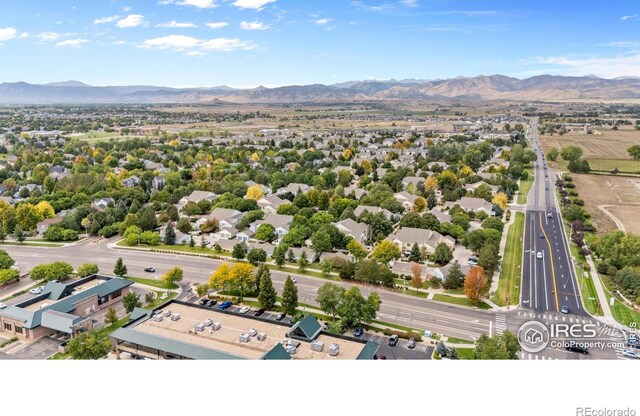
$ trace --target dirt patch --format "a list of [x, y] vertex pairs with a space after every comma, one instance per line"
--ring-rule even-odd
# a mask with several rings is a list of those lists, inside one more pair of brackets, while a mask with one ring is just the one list
[[604, 212], [597, 206], [605, 206], [607, 211], [616, 217], [623, 225], [626, 231], [640, 235], [640, 178], [635, 178], [612, 176], [588, 175], [578, 175], [573, 175], [576, 188], [580, 196], [585, 202], [585, 207], [592, 217], [592, 221], [599, 233], [618, 229], [616, 223]]
[[631, 146], [640, 142], [640, 131], [627, 128], [616, 130], [607, 129], [598, 131], [597, 127], [594, 134], [587, 134], [582, 131], [571, 131], [563, 135], [554, 134], [553, 136], [543, 135], [539, 138], [545, 152], [551, 147], [555, 147], [559, 149], [572, 145], [578, 146], [583, 149], [583, 158], [588, 159], [630, 159], [627, 149]]

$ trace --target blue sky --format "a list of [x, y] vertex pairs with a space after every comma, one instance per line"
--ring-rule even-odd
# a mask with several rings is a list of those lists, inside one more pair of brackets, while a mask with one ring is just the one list
[[640, 76], [640, 2], [636, 0], [504, 0], [498, 1], [446, 0], [112, 0], [0, 0], [0, 81], [42, 83], [74, 79], [94, 85], [124, 85], [211, 86], [223, 84], [240, 87], [322, 83], [327, 84], [354, 80], [404, 78], [430, 79], [498, 73], [522, 78], [545, 73], [564, 75]]

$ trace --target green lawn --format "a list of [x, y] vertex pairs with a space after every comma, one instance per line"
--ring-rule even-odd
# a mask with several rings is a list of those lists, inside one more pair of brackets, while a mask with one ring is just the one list
[[447, 342], [446, 340], [447, 343], [460, 344], [474, 344], [474, 341], [464, 339], [453, 337], [448, 337]]
[[167, 292], [161, 291], [155, 291], [156, 295], [156, 298], [150, 303], [146, 305], [144, 305], [144, 308], [147, 309], [152, 310], [165, 303], [177, 296], [177, 292], [171, 292], [167, 298], [163, 299], [161, 298], [162, 294]]
[[33, 243], [25, 241], [24, 243], [3, 241], [5, 242], [0, 243], [0, 245], [15, 245], [42, 247], [62, 247], [63, 245], [64, 244], [56, 243], [34, 242]]
[[126, 276], [126, 280], [127, 279], [134, 281], [134, 282], [155, 287], [162, 289], [178, 289], [179, 286], [175, 284], [174, 285], [170, 287], [166, 287], [162, 282], [162, 281], [154, 279]]
[[468, 348], [459, 348], [461, 349], [457, 349], [458, 357], [459, 359], [464, 360], [470, 360], [474, 359], [474, 349]]
[[631, 323], [635, 323], [636, 329], [640, 323], [640, 313], [630, 308], [619, 299], [617, 295], [614, 295], [610, 288], [614, 287], [614, 284], [608, 276], [601, 276], [601, 280], [603, 284], [606, 297], [607, 297], [607, 301], [613, 296], [615, 300], [613, 306], [610, 306], [614, 319], [618, 322], [624, 325], [630, 326]]
[[470, 301], [466, 298], [460, 297], [456, 297], [440, 294], [435, 294], [433, 300], [445, 302], [463, 306], [472, 307], [476, 307], [480, 309], [485, 309], [487, 310], [492, 308], [484, 302], [480, 302], [479, 304], [475, 304]]
[[497, 289], [492, 301], [500, 306], [518, 304], [519, 300], [521, 277], [522, 273], [521, 268], [523, 252], [523, 237], [525, 217], [523, 213], [517, 211], [514, 222], [509, 228], [503, 257], [502, 266]]
[[530, 174], [526, 180], [520, 180], [520, 184], [517, 203], [520, 204], [526, 204], [527, 200], [527, 195], [533, 183], [534, 176], [532, 169], [525, 169]]
[[620, 172], [629, 173], [640, 173], [640, 161], [633, 160], [629, 159], [607, 159], [596, 158], [592, 159], [587, 159], [592, 170], [609, 172], [617, 167]]

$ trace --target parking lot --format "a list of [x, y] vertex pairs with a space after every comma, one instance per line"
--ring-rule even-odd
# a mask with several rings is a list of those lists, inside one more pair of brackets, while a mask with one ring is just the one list
[[378, 343], [380, 347], [377, 354], [383, 356], [387, 359], [407, 359], [416, 360], [431, 359], [434, 347], [423, 342], [418, 342], [415, 348], [411, 349], [407, 347], [408, 340], [399, 339], [398, 344], [395, 346], [388, 345], [389, 337], [384, 335], [365, 332], [361, 339]]

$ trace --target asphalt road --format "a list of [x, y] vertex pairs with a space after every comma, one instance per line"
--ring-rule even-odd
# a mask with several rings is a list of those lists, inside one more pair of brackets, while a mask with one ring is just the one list
[[[112, 248], [106, 246], [114, 240], [89, 240], [70, 246], [55, 248], [7, 245], [3, 247], [15, 260], [23, 273], [38, 264], [56, 261], [65, 261], [76, 267], [86, 262], [95, 262], [103, 273], [111, 274], [117, 257], [122, 257], [129, 275], [152, 278], [158, 278], [165, 272], [176, 265], [183, 268], [185, 275], [185, 282], [194, 283], [207, 282], [211, 273], [223, 262], [213, 259]], [[378, 314], [379, 320], [465, 339], [472, 340], [488, 332], [495, 315], [489, 311], [469, 309], [416, 297], [374, 286], [357, 284], [365, 296], [371, 291], [377, 291], [382, 299], [381, 309]], [[315, 305], [316, 290], [327, 280], [299, 275], [294, 272], [272, 270], [272, 279], [277, 290], [281, 291], [288, 274], [296, 278], [300, 302]], [[150, 266], [156, 269], [156, 273], [145, 273], [143, 269]], [[346, 288], [350, 287], [353, 283], [333, 282]]]
[[537, 119], [534, 119], [528, 137], [538, 157], [534, 169], [534, 182], [528, 195], [525, 230], [521, 304], [522, 308], [529, 308], [537, 312], [560, 312], [563, 306], [567, 306], [571, 315], [588, 316], [583, 308], [571, 259], [569, 247], [561, 223], [561, 217], [555, 191], [555, 174], [545, 167], [546, 162], [538, 141]]

